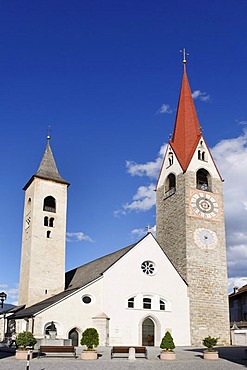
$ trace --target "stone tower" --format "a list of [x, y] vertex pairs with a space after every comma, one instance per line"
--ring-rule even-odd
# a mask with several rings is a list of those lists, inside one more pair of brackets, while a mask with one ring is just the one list
[[160, 244], [178, 271], [187, 282], [190, 306], [191, 345], [201, 345], [203, 338], [209, 335], [220, 338], [218, 343], [229, 343], [229, 323], [227, 281], [226, 251], [224, 217], [222, 179], [202, 134], [196, 112], [186, 72], [186, 62], [184, 59], [184, 70], [173, 135], [171, 140], [168, 144], [167, 149], [158, 179], [156, 191], [156, 216], [157, 238]]
[[64, 290], [65, 276], [65, 249], [66, 227], [67, 191], [69, 183], [62, 178], [59, 173], [54, 159], [50, 145], [50, 137], [48, 136], [46, 149], [39, 167], [37, 173], [33, 175], [24, 188], [25, 192], [25, 198], [23, 222], [22, 245], [19, 292], [19, 305], [24, 305], [29, 306]]

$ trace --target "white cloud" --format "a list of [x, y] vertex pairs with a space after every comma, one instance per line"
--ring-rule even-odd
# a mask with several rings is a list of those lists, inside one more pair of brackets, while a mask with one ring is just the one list
[[127, 171], [130, 175], [135, 176], [146, 176], [150, 178], [154, 178], [157, 179], [160, 170], [164, 155], [166, 150], [167, 144], [164, 144], [160, 149], [157, 157], [154, 161], [150, 161], [146, 163], [142, 164], [139, 164], [133, 161], [126, 161], [126, 165]]
[[158, 109], [157, 113], [163, 114], [165, 113], [170, 114], [174, 111], [170, 108], [170, 105], [166, 104], [162, 104], [160, 108]]
[[247, 120], [239, 120], [241, 121], [237, 120], [235, 121], [240, 125], [247, 125]]
[[212, 153], [215, 159], [217, 165], [222, 175], [225, 180], [224, 185], [224, 204], [226, 227], [227, 252], [228, 268], [228, 275], [230, 279], [241, 277], [243, 280], [247, 274], [246, 268], [247, 264], [247, 186], [246, 188], [247, 180], [247, 130], [244, 130], [242, 135], [238, 137], [221, 141], [212, 149]]
[[133, 197], [132, 200], [134, 200], [130, 203], [127, 203], [123, 205], [123, 210], [126, 212], [124, 213], [129, 212], [134, 210], [137, 211], [146, 211], [151, 209], [155, 204], [155, 197], [156, 199], [155, 192], [155, 185], [156, 184], [152, 183], [147, 186], [142, 186], [138, 188], [136, 193]]
[[67, 242], [71, 242], [71, 243], [75, 242], [86, 241], [93, 242], [93, 240], [87, 235], [82, 232], [67, 232], [66, 234], [66, 238]]
[[196, 100], [197, 99], [201, 100], [201, 101], [205, 102], [210, 100], [210, 95], [205, 92], [201, 92], [200, 90], [195, 90], [192, 94], [192, 98]]

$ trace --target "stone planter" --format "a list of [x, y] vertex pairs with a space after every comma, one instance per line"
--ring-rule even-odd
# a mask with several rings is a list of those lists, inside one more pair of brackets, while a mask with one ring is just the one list
[[89, 350], [83, 350], [81, 353], [80, 359], [81, 358], [83, 360], [96, 360], [97, 358], [97, 351], [93, 350], [87, 351]]
[[[15, 354], [16, 359], [21, 360], [27, 360], [28, 350], [16, 350], [16, 356]], [[30, 360], [32, 359], [33, 353], [34, 352], [30, 351]]]
[[163, 360], [175, 360], [176, 358], [176, 353], [172, 351], [162, 351], [160, 354], [160, 359]]
[[203, 358], [206, 360], [218, 360], [219, 358], [218, 351], [204, 351], [203, 354]]

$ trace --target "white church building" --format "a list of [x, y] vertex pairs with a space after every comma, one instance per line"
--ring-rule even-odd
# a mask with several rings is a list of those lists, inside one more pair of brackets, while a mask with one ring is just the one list
[[186, 65], [184, 60], [184, 70], [173, 136], [168, 145], [157, 183], [156, 193], [157, 197], [156, 206], [157, 240], [150, 232], [138, 242], [88, 263], [65, 273], [65, 253], [67, 190], [69, 183], [61, 177], [58, 171], [50, 145], [50, 137], [48, 137], [47, 146], [38, 170], [24, 186], [25, 196], [19, 294], [19, 310], [11, 318], [15, 320], [17, 333], [27, 329], [32, 331], [36, 338], [45, 338], [52, 321], [56, 325], [57, 338], [72, 339], [73, 345], [79, 345], [82, 332], [89, 327], [95, 327], [99, 333], [101, 346], [132, 345], [159, 346], [162, 338], [167, 330], [171, 332], [176, 346], [189, 345], [201, 345], [202, 339], [208, 335], [220, 337], [219, 343], [229, 343], [229, 324], [225, 238], [222, 179], [201, 132], [186, 72]]

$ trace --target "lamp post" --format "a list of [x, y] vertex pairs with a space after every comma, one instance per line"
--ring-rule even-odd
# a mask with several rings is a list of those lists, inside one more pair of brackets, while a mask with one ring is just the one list
[[7, 297], [7, 294], [5, 292], [1, 292], [0, 294], [1, 308], [3, 308], [3, 304]]

